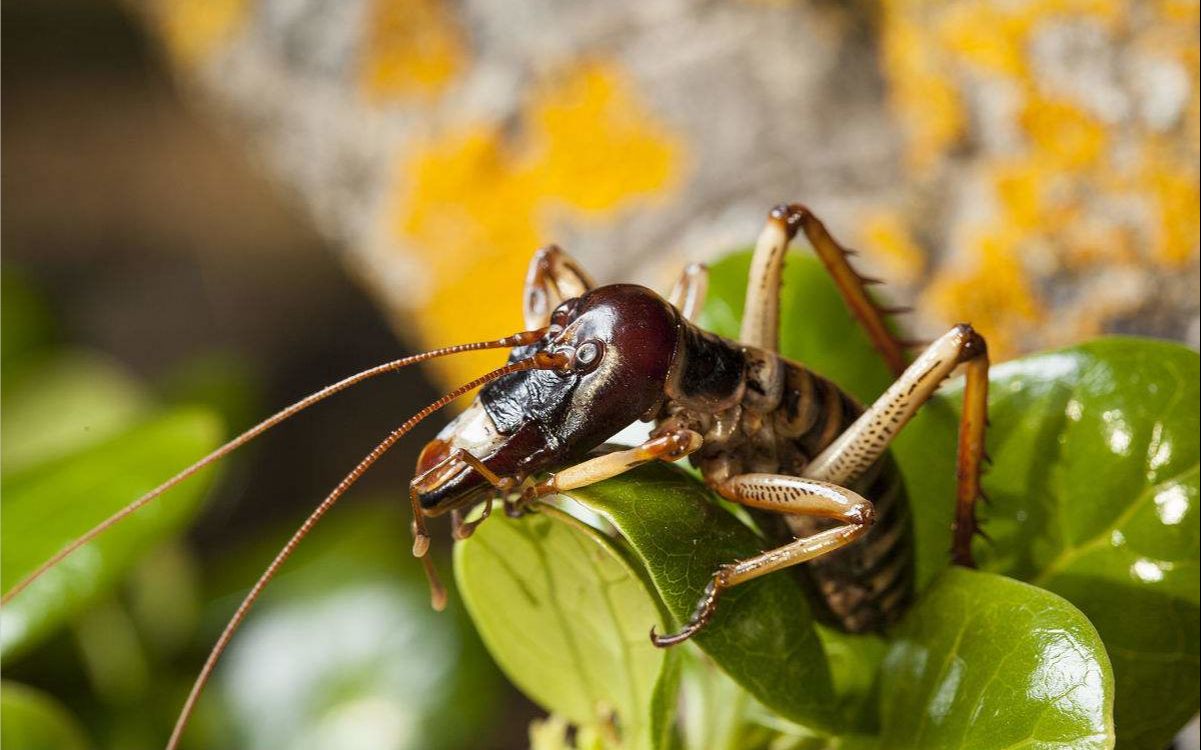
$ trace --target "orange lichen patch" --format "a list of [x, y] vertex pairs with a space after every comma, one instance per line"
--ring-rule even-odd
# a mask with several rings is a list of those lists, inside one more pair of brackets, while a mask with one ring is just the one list
[[579, 211], [591, 214], [603, 214], [626, 199], [663, 192], [676, 178], [679, 155], [672, 136], [650, 119], [634, 97], [629, 82], [599, 64], [587, 64], [544, 89], [527, 111], [532, 149], [524, 156], [538, 193], [563, 200]]
[[[684, 152], [679, 137], [655, 120], [636, 95], [632, 83], [614, 66], [587, 62], [538, 88], [522, 111], [517, 136], [508, 140], [498, 124], [478, 124], [440, 135], [416, 147], [401, 166], [395, 228], [403, 247], [416, 248], [429, 276], [430, 296], [418, 315], [423, 341], [431, 345], [496, 335], [520, 326], [521, 286], [525, 267], [535, 248], [553, 238], [552, 219], [567, 218], [601, 221], [640, 201], [666, 196], [679, 182]], [[441, 361], [442, 373], [459, 381], [482, 368], [485, 356]]]
[[922, 301], [945, 320], [969, 321], [988, 338], [990, 349], [999, 361], [1019, 351], [1021, 339], [1018, 332], [1043, 320], [1045, 312], [1030, 284], [1018, 255], [1020, 234], [1001, 227], [990, 227], [977, 232], [971, 244], [978, 249], [973, 264], [945, 272], [929, 286]]
[[1039, 155], [1048, 161], [1048, 167], [1069, 170], [1081, 169], [1096, 164], [1107, 144], [1107, 134], [1104, 126], [1079, 108], [1069, 103], [1052, 101], [1035, 96], [1030, 98], [1020, 118], [1020, 122], [1030, 137], [1031, 145]]
[[363, 90], [373, 99], [431, 98], [444, 90], [465, 67], [466, 51], [462, 35], [450, 8], [441, 0], [375, 0], [366, 18], [366, 39], [361, 78]]
[[153, 0], [147, 5], [150, 15], [156, 25], [168, 51], [178, 65], [190, 69], [200, 64], [219, 46], [227, 41], [246, 20], [250, 7], [248, 0]]
[[922, 170], [929, 168], [961, 138], [967, 123], [966, 112], [952, 81], [944, 72], [938, 56], [925, 37], [925, 32], [912, 16], [906, 12], [904, 0], [885, 0], [883, 10], [886, 21], [882, 44], [883, 67], [891, 84], [890, 97], [906, 132], [908, 142], [907, 157], [913, 169]]
[[[1090, 284], [1120, 278], [1132, 290], [1154, 289], [1157, 276], [1195, 261], [1198, 253], [1199, 169], [1201, 106], [1197, 71], [1199, 3], [1194, 0], [1159, 0], [1138, 7], [1122, 0], [1050, 0], [1046, 2], [885, 0], [882, 26], [884, 67], [896, 113], [906, 127], [908, 160], [922, 170], [914, 180], [929, 191], [934, 176], [952, 191], [967, 183], [991, 189], [992, 202], [953, 212], [940, 234], [967, 239], [936, 275], [925, 299], [949, 322], [969, 315], [1000, 340], [1028, 347], [1061, 341], [1072, 332], [1103, 330], [1105, 321], [1134, 311], [1143, 303], [1138, 291], [1114, 295], [1102, 305]], [[1073, 39], [1085, 37], [1152, 63], [1144, 68], [1132, 68], [1126, 110], [1103, 88], [1060, 54]], [[1056, 315], [1043, 326], [1030, 325], [1044, 314], [1038, 290], [1053, 279], [1057, 290]], [[1187, 100], [1174, 100], [1173, 66], [1187, 73], [1190, 86]], [[967, 221], [988, 231], [963, 232]]]
[[1058, 18], [1087, 18], [1111, 26], [1124, 21], [1130, 4], [1125, 0], [1045, 0], [1044, 2], [1017, 4], [1018, 8], [1033, 21], [1041, 21]]
[[1006, 216], [1010, 218], [1013, 227], [1024, 230], [1033, 230], [1038, 228], [1044, 219], [1044, 189], [1049, 176], [1038, 164], [1028, 159], [1020, 159], [998, 164], [992, 171], [993, 182], [997, 198]]
[[1152, 148], [1144, 159], [1140, 181], [1144, 190], [1154, 198], [1158, 221], [1157, 232], [1152, 241], [1152, 252], [1155, 259], [1169, 266], [1178, 267], [1185, 265], [1198, 254], [1198, 235], [1201, 230], [1201, 195], [1195, 163], [1190, 167], [1164, 157], [1158, 149]]
[[1201, 3], [1196, 0], [1160, 0], [1157, 4], [1159, 13], [1168, 23], [1179, 24], [1188, 27], [1196, 28], [1201, 20]]
[[941, 46], [969, 64], [996, 74], [1016, 76], [1024, 74], [1026, 68], [1023, 48], [1031, 20], [1028, 16], [1014, 14], [993, 2], [967, 2], [950, 5], [941, 19], [936, 33], [940, 39]]
[[1082, 217], [1064, 225], [1064, 238], [1055, 251], [1058, 259], [1065, 268], [1085, 272], [1109, 265], [1121, 265], [1136, 264], [1140, 262], [1137, 238], [1129, 227], [1104, 223], [1090, 217]]
[[860, 230], [861, 245], [871, 258], [882, 266], [887, 279], [903, 284], [915, 283], [924, 270], [926, 260], [924, 251], [916, 242], [904, 217], [895, 211], [884, 210], [870, 214], [863, 219]]

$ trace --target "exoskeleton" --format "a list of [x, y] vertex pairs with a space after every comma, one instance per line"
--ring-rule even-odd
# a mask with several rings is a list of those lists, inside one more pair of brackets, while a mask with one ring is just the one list
[[[167, 747], [174, 747], [199, 694], [222, 651], [266, 584], [315, 523], [377, 459], [431, 412], [481, 385], [475, 401], [424, 448], [410, 487], [415, 555], [423, 561], [438, 609], [446, 598], [430, 562], [426, 519], [449, 513], [455, 538], [466, 538], [499, 502], [511, 514], [521, 514], [548, 496], [608, 479], [647, 462], [688, 459], [718, 496], [751, 509], [766, 532], [780, 536], [780, 546], [715, 569], [691, 617], [674, 634], [650, 634], [657, 647], [686, 641], [709, 622], [725, 589], [807, 561], [799, 570], [821, 617], [853, 633], [885, 628], [903, 612], [913, 590], [912, 535], [904, 483], [888, 453], [889, 442], [957, 366], [967, 364], [958, 451], [958, 482], [952, 559], [970, 566], [986, 419], [988, 357], [984, 339], [965, 323], [954, 327], [907, 365], [904, 349], [873, 302], [844, 251], [806, 207], [782, 204], [772, 210], [755, 247], [739, 341], [722, 338], [695, 325], [708, 282], [704, 267], [689, 265], [667, 299], [644, 287], [626, 284], [595, 286], [577, 263], [555, 246], [538, 251], [531, 263], [522, 300], [526, 331], [497, 340], [442, 349], [391, 362], [347, 378], [279, 412], [174, 477], [73, 542], [3, 597], [7, 600], [71, 552], [179, 482], [297, 412], [364, 379], [438, 356], [486, 348], [511, 348], [510, 362], [432, 403], [389, 435], [328, 495], [275, 558], [232, 617], [199, 676]], [[898, 379], [866, 409], [829, 380], [777, 354], [780, 280], [788, 243], [802, 231], [830, 273], [848, 305]], [[654, 423], [642, 445], [595, 455], [595, 450], [638, 419]]]

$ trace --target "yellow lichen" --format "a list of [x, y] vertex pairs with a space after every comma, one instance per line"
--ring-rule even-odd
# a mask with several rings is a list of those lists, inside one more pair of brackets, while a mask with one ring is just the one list
[[1158, 0], [1158, 11], [1165, 20], [1173, 24], [1179, 24], [1184, 27], [1195, 29], [1201, 21], [1201, 3], [1196, 0]]
[[[684, 154], [680, 138], [658, 122], [637, 97], [632, 83], [615, 65], [592, 62], [579, 64], [537, 88], [522, 111], [516, 136], [508, 137], [499, 124], [475, 124], [439, 134], [416, 147], [401, 164], [395, 228], [402, 245], [416, 249], [429, 276], [430, 297], [418, 317], [424, 342], [430, 345], [492, 336], [520, 327], [521, 286], [525, 267], [535, 248], [554, 239], [556, 219], [600, 221], [637, 202], [666, 195], [679, 182]], [[497, 360], [496, 355], [441, 361], [442, 373], [460, 380]]]
[[952, 81], [944, 74], [937, 56], [930, 48], [923, 29], [906, 11], [904, 0], [884, 0], [883, 7], [886, 32], [882, 39], [882, 53], [884, 70], [891, 84], [890, 97], [906, 132], [908, 143], [907, 158], [914, 169], [921, 170], [929, 168], [961, 137], [966, 125], [966, 114]]
[[1020, 122], [1030, 138], [1030, 145], [1038, 154], [1047, 169], [1077, 170], [1096, 164], [1107, 143], [1107, 134], [1103, 125], [1077, 107], [1067, 102], [1048, 100], [1038, 96], [1031, 96], [1020, 118]]
[[880, 264], [888, 279], [904, 284], [916, 282], [925, 269], [925, 254], [913, 238], [911, 231], [903, 216], [896, 212], [887, 210], [873, 213], [865, 217], [860, 226], [861, 245], [874, 261]]
[[219, 46], [229, 40], [235, 30], [241, 27], [247, 17], [250, 8], [248, 0], [152, 0], [147, 4], [150, 15], [157, 27], [168, 51], [178, 64], [185, 68], [190, 69], [200, 64]]
[[1018, 159], [999, 163], [991, 170], [997, 198], [1005, 214], [1011, 218], [1014, 227], [1024, 230], [1036, 230], [1044, 219], [1044, 190], [1049, 175], [1035, 162], [1029, 159]]
[[[1058, 343], [1073, 332], [1100, 330], [1105, 320], [1135, 310], [1137, 294], [1118, 295], [1107, 304], [1093, 304], [1090, 292], [1073, 301], [1056, 303], [1058, 326], [1034, 327], [1046, 304], [1039, 294], [1042, 283], [1068, 271], [1084, 280], [1110, 270], [1141, 279], [1195, 262], [1198, 253], [1199, 177], [1198, 8], [1196, 0], [1158, 0], [1132, 12], [1134, 4], [1120, 0], [1052, 0], [1045, 2], [986, 0], [884, 0], [883, 58], [893, 106], [906, 129], [908, 158], [919, 184], [940, 172], [954, 185], [970, 178], [992, 190], [993, 201], [951, 220], [975, 222], [975, 232], [951, 224], [944, 235], [960, 238], [950, 259], [937, 271], [925, 300], [948, 321], [969, 317], [998, 339], [997, 347]], [[1104, 122], [1073, 92], [1048, 86], [1031, 54], [1036, 33], [1073, 24], [1106, 34], [1111, 46], [1133, 45], [1141, 56], [1169, 61], [1188, 73], [1190, 90], [1179, 122], [1169, 128], [1134, 115]], [[972, 142], [967, 111], [988, 96], [993, 108], [976, 112], [1003, 141]], [[965, 156], [958, 148], [965, 143], [977, 150]]]
[[1158, 149], [1151, 147], [1144, 158], [1140, 182], [1143, 188], [1154, 200], [1158, 230], [1152, 240], [1152, 252], [1155, 259], [1169, 266], [1182, 267], [1198, 253], [1198, 236], [1201, 226], [1199, 207], [1201, 199], [1195, 162], [1191, 168], [1164, 157]]
[[532, 147], [525, 156], [526, 168], [539, 194], [567, 202], [574, 208], [590, 214], [606, 213], [624, 201], [663, 191], [676, 178], [678, 151], [671, 136], [659, 125], [653, 122], [632, 95], [630, 83], [600, 64], [586, 64], [543, 89], [527, 112]]
[[970, 321], [987, 337], [990, 347], [998, 359], [1011, 355], [1021, 347], [1019, 332], [1042, 321], [1046, 313], [1029, 283], [1028, 275], [1019, 259], [1020, 232], [992, 225], [973, 232], [972, 246], [978, 249], [973, 264], [948, 269], [928, 287], [921, 302], [948, 321]]
[[462, 35], [451, 12], [441, 0], [375, 0], [366, 18], [366, 40], [361, 80], [364, 91], [372, 98], [378, 100], [401, 98], [431, 98], [444, 90], [458, 75], [464, 67], [466, 53]]
[[1022, 75], [1025, 71], [1024, 43], [1029, 26], [1029, 17], [1008, 12], [995, 2], [976, 1], [951, 4], [941, 18], [937, 34], [941, 46], [969, 64], [992, 73], [1010, 76]]

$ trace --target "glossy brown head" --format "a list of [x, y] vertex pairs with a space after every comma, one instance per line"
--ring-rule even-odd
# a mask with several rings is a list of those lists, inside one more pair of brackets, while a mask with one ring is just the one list
[[545, 337], [531, 345], [513, 349], [510, 361], [525, 359], [540, 349], [568, 355], [572, 365], [564, 370], [532, 370], [508, 375], [483, 388], [471, 406], [443, 430], [421, 453], [414, 482], [424, 514], [431, 516], [476, 503], [494, 489], [482, 474], [453, 455], [456, 448], [471, 453], [496, 475], [519, 481], [540, 471], [583, 457], [632, 422], [650, 417], [664, 397], [664, 389], [679, 347], [682, 323], [676, 310], [653, 291], [639, 286], [622, 284], [601, 287], [564, 302], [554, 311]]

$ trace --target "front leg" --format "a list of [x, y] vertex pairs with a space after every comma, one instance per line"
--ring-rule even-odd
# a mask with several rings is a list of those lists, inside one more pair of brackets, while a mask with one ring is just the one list
[[614, 477], [643, 464], [656, 460], [675, 461], [685, 457], [699, 448], [702, 442], [701, 435], [691, 430], [681, 429], [654, 436], [639, 446], [599, 456], [561, 470], [545, 480], [529, 486], [523, 493], [523, 500], [528, 502], [541, 497], [589, 485]]
[[[488, 468], [482, 461], [465, 449], [456, 448], [445, 458], [410, 482], [410, 496], [413, 509], [412, 531], [414, 538], [413, 555], [423, 559], [428, 553], [430, 539], [425, 521], [425, 517], [418, 498], [418, 488], [430, 477], [438, 476], [465, 466], [471, 466], [492, 485], [503, 498], [517, 487], [517, 481], [510, 477], [501, 477]], [[476, 527], [490, 516], [494, 499], [490, 497], [485, 501], [483, 514], [478, 519], [467, 521], [464, 514], [458, 510], [452, 511], [452, 534], [455, 539], [465, 539], [471, 535]]]
[[565, 300], [578, 297], [593, 287], [593, 282], [580, 265], [558, 246], [550, 245], [538, 250], [533, 257], [528, 268], [523, 295], [523, 314], [527, 329], [532, 330], [546, 326], [555, 307]]
[[863, 536], [872, 525], [875, 516], [873, 504], [853, 491], [830, 483], [784, 475], [764, 474], [745, 474], [733, 477], [718, 485], [717, 490], [722, 497], [743, 505], [775, 512], [839, 520], [843, 523], [744, 560], [733, 562], [718, 569], [707, 586], [688, 623], [677, 633], [661, 636], [651, 632], [652, 643], [660, 647], [670, 646], [688, 639], [708, 624], [715, 612], [718, 600], [723, 591], [750, 580], [815, 558], [841, 548]]

